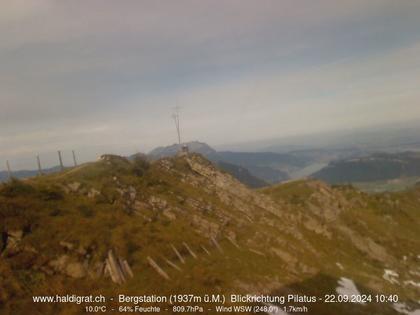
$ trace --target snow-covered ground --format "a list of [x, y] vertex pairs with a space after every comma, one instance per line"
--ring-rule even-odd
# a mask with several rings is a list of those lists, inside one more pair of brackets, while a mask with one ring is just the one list
[[399, 275], [395, 271], [387, 269], [384, 269], [384, 273], [382, 277], [387, 281], [393, 284], [399, 284], [399, 279], [398, 281]]
[[394, 309], [398, 312], [402, 314], [411, 315], [420, 315], [420, 309], [413, 310], [409, 310], [406, 304], [402, 303], [394, 303], [393, 306]]
[[[340, 295], [346, 295], [350, 297], [350, 296], [355, 295], [360, 295], [360, 293], [356, 286], [352, 280], [344, 277], [343, 277], [338, 280], [338, 285], [340, 285], [336, 288], [336, 292]], [[364, 304], [364, 302], [360, 302], [360, 304]]]

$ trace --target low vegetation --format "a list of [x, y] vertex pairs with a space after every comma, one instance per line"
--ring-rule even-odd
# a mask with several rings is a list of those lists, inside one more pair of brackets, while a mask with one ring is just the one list
[[[331, 187], [316, 180], [302, 180], [257, 190], [249, 189], [199, 155], [191, 154], [183, 157], [168, 158], [150, 162], [140, 156], [132, 160], [108, 155], [97, 162], [82, 165], [64, 172], [21, 181], [15, 180], [0, 186], [0, 251], [0, 314], [81, 314], [84, 306], [76, 305], [32, 304], [31, 295], [76, 294], [103, 294], [111, 297], [119, 293], [133, 294], [214, 293], [253, 293], [280, 294], [305, 292], [318, 295], [334, 293], [339, 278], [351, 278], [362, 292], [397, 294], [408, 307], [416, 307], [419, 289], [405, 281], [419, 282], [420, 226], [420, 188], [404, 192], [367, 195], [349, 186]], [[313, 307], [317, 314], [394, 314], [395, 310], [390, 303], [361, 306], [345, 304], [333, 306], [317, 303]], [[110, 250], [129, 264], [135, 277], [116, 285], [102, 268]], [[147, 263], [150, 256], [169, 276], [170, 280], [165, 280]], [[398, 285], [383, 278], [384, 269], [392, 270], [399, 274]], [[177, 247], [186, 264], [182, 264], [171, 246]], [[168, 260], [180, 267], [181, 271], [169, 266]], [[108, 301], [108, 307], [114, 307], [115, 303]], [[188, 248], [198, 257], [193, 257]]]

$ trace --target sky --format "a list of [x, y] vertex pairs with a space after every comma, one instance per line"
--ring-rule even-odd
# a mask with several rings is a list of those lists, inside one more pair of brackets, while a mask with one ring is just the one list
[[55, 151], [62, 150], [66, 164], [71, 162], [71, 150], [76, 150], [80, 161], [93, 159], [104, 152], [127, 154], [177, 142], [176, 130], [171, 115], [174, 107], [179, 105], [183, 141], [200, 140], [215, 146], [241, 142], [364, 127], [390, 123], [420, 120], [420, 1], [406, 0], [357, 0], [347, 1], [325, 0], [200, 0], [153, 1], [131, 0], [74, 0], [70, 1], [36, 0], [1, 0], [0, 5], [0, 170], [8, 159], [14, 169], [36, 167], [35, 155], [39, 154], [45, 165], [57, 164]]

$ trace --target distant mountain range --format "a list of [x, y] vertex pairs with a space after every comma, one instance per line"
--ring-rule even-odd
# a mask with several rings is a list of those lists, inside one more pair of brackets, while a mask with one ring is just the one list
[[[216, 164], [222, 169], [249, 186], [254, 188], [282, 182], [291, 178], [290, 174], [294, 171], [301, 169], [312, 163], [311, 157], [300, 156], [296, 154], [284, 154], [268, 152], [241, 152], [219, 151], [215, 150], [205, 143], [195, 141], [184, 144], [188, 146], [190, 152], [199, 153]], [[181, 145], [175, 144], [167, 147], [159, 147], [151, 151], [148, 155], [151, 159], [158, 159], [164, 157], [170, 157], [176, 155], [181, 149]]]
[[[36, 176], [40, 173], [39, 172], [38, 170], [21, 170], [17, 171], [13, 171], [12, 175], [13, 175], [14, 178], [20, 179], [32, 177]], [[54, 166], [54, 167], [42, 170], [44, 174], [49, 174], [53, 173], [58, 172], [61, 170], [60, 166]], [[3, 182], [8, 180], [9, 176], [8, 172], [6, 171], [0, 171], [0, 182]]]
[[[246, 185], [252, 188], [258, 188], [281, 182], [290, 179], [290, 173], [303, 168], [309, 164], [311, 159], [304, 156], [300, 157], [289, 154], [283, 154], [267, 152], [234, 152], [224, 151], [218, 152], [208, 145], [201, 142], [196, 141], [183, 144], [188, 146], [190, 152], [198, 153], [204, 156], [215, 164], [221, 169], [230, 174]], [[157, 160], [163, 158], [175, 156], [181, 150], [182, 146], [178, 144], [174, 144], [169, 146], [157, 148], [145, 155], [149, 160]], [[13, 172], [13, 177], [20, 179], [37, 176], [38, 170], [24, 170]], [[46, 169], [43, 173], [54, 173], [61, 169], [57, 166], [50, 169]], [[0, 181], [4, 181], [8, 179], [8, 172], [0, 172]], [[132, 158], [139, 155], [145, 154], [137, 153], [128, 158]]]
[[[182, 144], [188, 146], [190, 152], [201, 154], [220, 168], [251, 188], [259, 188], [293, 179], [308, 177], [319, 179], [331, 184], [342, 184], [371, 183], [406, 178], [410, 178], [402, 183], [397, 183], [399, 187], [405, 188], [417, 182], [416, 177], [420, 177], [420, 153], [413, 152], [391, 153], [371, 153], [359, 148], [322, 148], [298, 150], [285, 153], [263, 152], [244, 152], [218, 151], [203, 142], [194, 141]], [[140, 155], [148, 159], [153, 160], [175, 156], [181, 150], [182, 145], [174, 144], [169, 146], [156, 148], [147, 154], [137, 153], [130, 158]], [[37, 170], [24, 170], [13, 172], [13, 178], [26, 178], [39, 175]], [[43, 171], [47, 174], [60, 171], [59, 165]], [[0, 182], [7, 180], [9, 175], [4, 170], [0, 175]], [[389, 189], [388, 183], [376, 183], [382, 187], [381, 191]], [[358, 186], [361, 190], [365, 187]], [[379, 188], [375, 186], [373, 190]]]
[[[380, 153], [371, 153], [359, 148], [322, 148], [293, 151], [288, 153], [258, 152], [241, 152], [217, 151], [206, 144], [201, 142], [190, 142], [186, 144], [191, 152], [200, 153], [214, 163], [221, 169], [229, 173], [243, 183], [253, 188], [257, 188], [278, 183], [297, 178], [310, 177], [325, 181], [330, 184], [376, 183], [384, 186], [382, 181], [411, 178], [407, 181], [393, 183], [393, 188], [386, 184], [384, 190], [388, 188], [392, 190], [397, 186], [407, 188], [416, 182], [415, 177], [420, 177], [420, 152]], [[180, 144], [157, 148], [150, 152], [148, 156], [153, 159], [174, 156], [181, 148]], [[377, 187], [373, 186], [368, 189], [374, 191]]]
[[420, 150], [420, 125], [417, 119], [415, 121], [399, 123], [377, 125], [377, 126], [355, 128], [347, 130], [326, 131], [322, 132], [282, 137], [284, 138], [262, 139], [257, 141], [242, 143], [225, 145], [217, 148], [218, 151], [223, 151], [227, 148], [228, 150], [255, 152], [255, 151], [268, 152], [287, 153], [301, 151], [321, 150], [334, 154], [340, 150], [344, 150], [341, 154], [351, 153], [350, 150], [362, 151], [366, 154], [370, 154], [376, 152], [381, 152], [394, 153], [406, 151], [416, 151]]
[[212, 159], [216, 159], [219, 153], [211, 147], [205, 143], [196, 141], [185, 143], [181, 145], [179, 144], [175, 144], [168, 146], [164, 146], [158, 147], [154, 149], [147, 154], [149, 158], [156, 160], [162, 158], [175, 156], [182, 148], [183, 145], [187, 145], [190, 152], [198, 153], [206, 157], [211, 157]]
[[357, 182], [366, 182], [387, 180], [408, 177], [420, 176], [420, 152], [405, 152], [392, 154], [386, 153], [376, 153], [365, 157], [349, 159], [345, 159], [332, 162], [326, 167], [313, 174], [312, 177], [319, 179], [331, 184], [337, 184]]

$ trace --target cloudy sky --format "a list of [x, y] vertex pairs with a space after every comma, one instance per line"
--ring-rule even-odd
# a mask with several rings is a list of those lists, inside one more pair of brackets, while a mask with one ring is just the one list
[[31, 167], [38, 152], [51, 164], [51, 153], [59, 149], [64, 151], [68, 160], [70, 150], [75, 149], [83, 161], [103, 152], [130, 153], [176, 142], [176, 136], [171, 118], [172, 107], [181, 106], [181, 121], [184, 140], [200, 140], [216, 145], [323, 131], [354, 128], [387, 123], [420, 119], [420, 1], [406, 0], [355, 0], [349, 1], [315, 0], [178, 0], [174, 1], [110, 0], [1, 0], [0, 5], [0, 170], [6, 159], [11, 159], [14, 168]]

